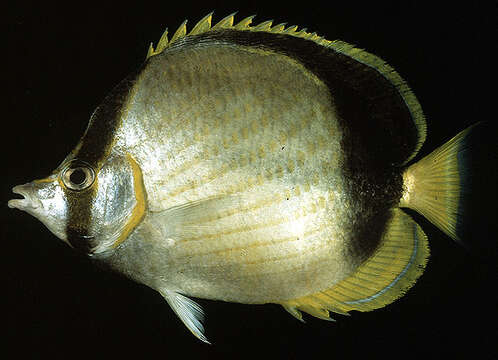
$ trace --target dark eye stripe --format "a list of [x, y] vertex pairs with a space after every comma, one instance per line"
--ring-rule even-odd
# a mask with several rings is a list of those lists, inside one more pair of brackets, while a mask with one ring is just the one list
[[76, 249], [88, 254], [98, 245], [97, 240], [93, 235], [92, 205], [97, 195], [98, 172], [109, 153], [114, 141], [116, 131], [121, 124], [122, 108], [137, 76], [142, 69], [138, 69], [115, 87], [107, 96], [100, 106], [96, 109], [91, 118], [87, 129], [77, 148], [73, 157], [91, 166], [95, 172], [95, 179], [92, 185], [80, 191], [64, 189], [68, 202], [68, 221], [66, 227], [67, 241]]
[[[61, 173], [60, 177], [64, 186], [62, 187], [65, 193], [67, 199], [68, 209], [68, 221], [66, 225], [66, 233], [68, 242], [76, 249], [85, 253], [91, 253], [91, 249], [97, 245], [96, 240], [92, 234], [92, 206], [97, 193], [97, 180], [93, 169], [87, 164], [78, 159], [70, 162]], [[72, 182], [73, 175], [77, 175], [79, 172], [83, 177], [74, 179], [74, 182], [82, 180], [79, 185]]]
[[137, 71], [131, 74], [117, 85], [106, 97], [102, 103], [97, 108], [92, 115], [87, 129], [75, 153], [75, 157], [91, 165], [97, 172], [104, 160], [109, 154], [115, 138], [115, 134], [121, 123], [123, 106], [125, 104], [131, 88], [133, 87], [135, 80], [142, 69], [140, 67]]
[[96, 180], [94, 185], [82, 191], [73, 191], [65, 188], [65, 192], [68, 202], [68, 221], [66, 225], [66, 231], [68, 242], [76, 249], [86, 253], [91, 253], [91, 249], [97, 245], [92, 233], [92, 205], [97, 193]]

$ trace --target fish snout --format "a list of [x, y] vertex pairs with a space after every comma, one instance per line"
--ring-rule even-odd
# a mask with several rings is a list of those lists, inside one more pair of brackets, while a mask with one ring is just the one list
[[29, 210], [34, 210], [40, 207], [41, 203], [39, 199], [35, 196], [35, 189], [32, 183], [27, 183], [27, 184], [15, 186], [11, 191], [15, 194], [20, 195], [25, 198], [19, 199], [13, 199], [8, 201], [8, 208], [15, 208], [26, 211]]

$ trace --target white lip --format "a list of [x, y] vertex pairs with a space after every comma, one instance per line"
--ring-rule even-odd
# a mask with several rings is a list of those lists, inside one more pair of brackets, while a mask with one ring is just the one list
[[33, 216], [39, 220], [54, 234], [65, 242], [67, 238], [65, 231], [66, 231], [67, 210], [67, 204], [63, 190], [59, 187], [57, 182], [47, 177], [47, 179], [37, 180], [21, 185], [16, 186], [12, 188], [13, 193], [21, 195], [23, 199], [13, 199], [8, 202], [8, 208], [16, 208], [25, 212]]
[[22, 199], [13, 199], [8, 201], [8, 208], [16, 208], [20, 210], [33, 210], [37, 209], [40, 205], [38, 199], [34, 199], [31, 194], [33, 191], [33, 187], [30, 183], [22, 185], [15, 186], [12, 190], [13, 193], [18, 194], [25, 197]]

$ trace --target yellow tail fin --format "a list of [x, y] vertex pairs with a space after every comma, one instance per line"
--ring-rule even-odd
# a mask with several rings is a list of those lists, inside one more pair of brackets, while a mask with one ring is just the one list
[[461, 224], [463, 213], [463, 208], [461, 202], [465, 186], [464, 182], [466, 174], [466, 158], [469, 151], [467, 144], [468, 136], [476, 125], [473, 125], [461, 132], [446, 143], [421, 160], [409, 167], [403, 174], [404, 188], [403, 196], [400, 202], [400, 207], [406, 207], [415, 210], [424, 216], [435, 225], [453, 239], [460, 242], [460, 237], [457, 230]]

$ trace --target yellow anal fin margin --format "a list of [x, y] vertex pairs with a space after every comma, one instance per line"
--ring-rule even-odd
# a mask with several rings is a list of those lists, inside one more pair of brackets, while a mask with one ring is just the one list
[[303, 297], [286, 301], [280, 303], [286, 310], [302, 322], [301, 310], [319, 318], [330, 320], [329, 310], [346, 316], [350, 310], [369, 311], [383, 307], [393, 302], [411, 288], [423, 272], [429, 256], [429, 250], [426, 236], [418, 224], [408, 215], [399, 209], [394, 209], [392, 217], [383, 236], [382, 242], [376, 252], [351, 275], [328, 289]]

